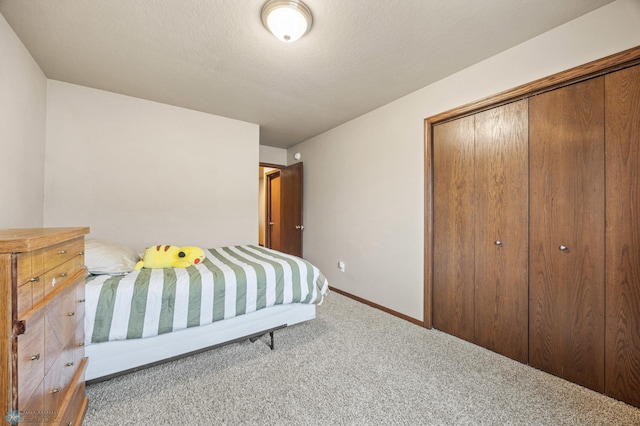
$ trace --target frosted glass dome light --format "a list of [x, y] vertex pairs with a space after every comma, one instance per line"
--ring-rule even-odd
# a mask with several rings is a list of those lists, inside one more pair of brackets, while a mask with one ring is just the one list
[[263, 6], [262, 13], [262, 20], [265, 27], [270, 31], [279, 39], [285, 42], [292, 42], [297, 40], [310, 30], [312, 23], [312, 16], [308, 7], [300, 1], [294, 0], [270, 0]]

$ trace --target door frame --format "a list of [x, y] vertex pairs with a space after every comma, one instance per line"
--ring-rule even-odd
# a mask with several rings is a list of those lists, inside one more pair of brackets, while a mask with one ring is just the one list
[[423, 326], [429, 329], [433, 327], [432, 315], [433, 297], [433, 256], [434, 252], [433, 235], [433, 221], [434, 217], [433, 198], [433, 126], [442, 123], [530, 97], [565, 86], [596, 77], [615, 71], [640, 64], [640, 46], [632, 48], [525, 84], [427, 118], [424, 121], [424, 153], [425, 157], [424, 176], [424, 209], [425, 213], [424, 232], [424, 297]]
[[[303, 232], [304, 228], [303, 223], [303, 162], [296, 162], [287, 166], [259, 162], [259, 167], [266, 167], [276, 169], [271, 174], [279, 174], [281, 186], [280, 191], [281, 212], [280, 223], [281, 251], [301, 257], [303, 256]], [[272, 241], [267, 229], [269, 221], [269, 205], [271, 196], [270, 191], [270, 181], [266, 180], [269, 175], [265, 175], [265, 210], [264, 214], [265, 226], [265, 236], [264, 243], [266, 247], [270, 247]]]
[[[268, 242], [269, 234], [267, 231], [270, 216], [268, 208], [270, 204], [270, 191], [267, 179], [268, 174], [264, 174], [265, 181], [264, 184], [264, 208], [264, 224], [265, 228], [264, 235], [264, 246], [269, 247], [271, 242], [269, 240]], [[259, 168], [269, 168], [278, 169], [278, 173], [286, 166], [279, 164], [271, 163], [259, 162]], [[269, 173], [276, 173], [274, 171]]]
[[272, 180], [281, 176], [281, 169], [279, 168], [276, 170], [274, 170], [265, 174], [265, 237], [264, 242], [266, 247], [270, 248], [272, 244], [272, 230], [271, 226], [272, 218], [271, 208], [272, 204], [272, 197], [271, 182]]

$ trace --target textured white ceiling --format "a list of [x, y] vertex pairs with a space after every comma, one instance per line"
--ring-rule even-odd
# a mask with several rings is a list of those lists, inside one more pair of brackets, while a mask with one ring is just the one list
[[293, 44], [281, 43], [262, 26], [260, 11], [266, 0], [0, 0], [0, 11], [49, 78], [206, 112], [259, 124], [261, 144], [285, 148], [305, 140], [606, 4], [611, 0], [305, 0], [315, 17], [311, 32]]

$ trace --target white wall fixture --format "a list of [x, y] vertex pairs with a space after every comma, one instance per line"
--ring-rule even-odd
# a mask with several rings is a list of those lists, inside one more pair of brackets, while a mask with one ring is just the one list
[[301, 154], [300, 152], [296, 152], [294, 155], [294, 159], [296, 160], [300, 160], [301, 158]]
[[304, 35], [310, 30], [312, 23], [312, 17], [310, 9], [303, 3], [297, 0], [270, 0], [263, 6], [262, 13], [262, 20], [265, 27], [270, 31], [279, 39], [285, 42], [292, 42], [297, 40]]

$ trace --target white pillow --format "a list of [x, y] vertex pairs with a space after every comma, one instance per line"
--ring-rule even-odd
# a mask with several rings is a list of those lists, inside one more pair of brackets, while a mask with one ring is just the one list
[[122, 275], [130, 272], [134, 270], [135, 265], [139, 259], [138, 254], [131, 248], [123, 244], [117, 242], [94, 238], [85, 239], [85, 264], [91, 274], [97, 274]]

